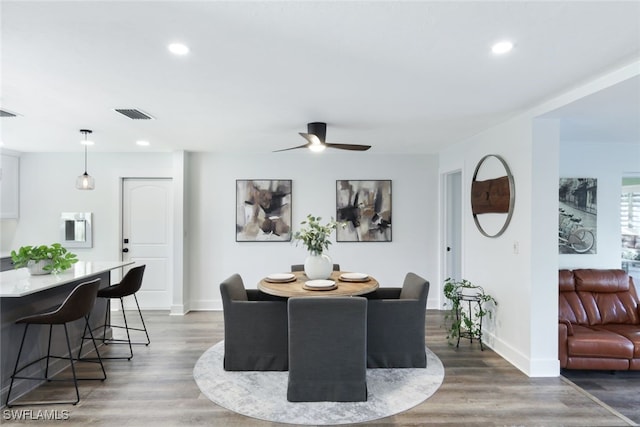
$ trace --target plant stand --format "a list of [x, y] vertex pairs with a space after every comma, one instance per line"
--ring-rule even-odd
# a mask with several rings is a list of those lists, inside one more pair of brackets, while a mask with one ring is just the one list
[[[478, 311], [482, 311], [482, 299], [476, 295], [469, 295], [459, 294], [459, 301], [461, 302], [460, 309], [456, 311], [456, 320], [461, 323], [461, 316], [460, 311], [464, 309], [463, 302], [466, 302], [469, 315], [468, 318], [472, 320], [472, 304], [476, 302]], [[482, 317], [479, 317], [477, 330], [470, 329], [464, 330], [461, 328], [458, 334], [456, 347], [459, 347], [460, 338], [468, 338], [472, 344], [475, 337], [479, 341], [481, 350], [482, 351], [484, 350], [482, 342]]]

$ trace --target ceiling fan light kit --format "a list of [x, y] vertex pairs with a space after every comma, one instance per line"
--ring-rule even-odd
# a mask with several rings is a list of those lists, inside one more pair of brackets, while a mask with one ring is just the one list
[[330, 148], [354, 151], [365, 151], [372, 147], [368, 145], [350, 144], [344, 144], [328, 143], [325, 141], [327, 124], [323, 122], [312, 122], [307, 124], [307, 133], [298, 133], [307, 140], [307, 144], [289, 148], [273, 151], [276, 152], [285, 151], [302, 148], [308, 148], [314, 152], [319, 152], [324, 151], [325, 148]]

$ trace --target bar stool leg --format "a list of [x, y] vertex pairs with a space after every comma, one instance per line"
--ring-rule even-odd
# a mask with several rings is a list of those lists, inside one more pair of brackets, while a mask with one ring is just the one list
[[22, 352], [29, 325], [28, 322], [25, 327], [19, 350], [14, 369], [11, 379], [10, 386], [5, 403], [6, 407], [12, 407], [9, 403], [12, 389], [14, 383], [15, 375], [17, 374], [21, 353]]
[[108, 344], [106, 341], [106, 335], [107, 323], [109, 315], [110, 307], [110, 303], [108, 299], [107, 300], [105, 312], [105, 316], [103, 325], [103, 329], [102, 340], [103, 344]]
[[86, 339], [87, 327], [91, 332], [90, 326], [88, 320], [87, 321], [84, 328], [83, 333], [80, 340], [80, 347], [78, 353], [77, 359], [80, 360], [82, 352], [84, 341]]
[[127, 339], [130, 351], [130, 356], [128, 359], [129, 361], [133, 357], [133, 353], [130, 335], [128, 324], [125, 311], [123, 299], [121, 296], [120, 299], [122, 309], [122, 313], [124, 321], [126, 333], [127, 335]]
[[150, 343], [150, 338], [148, 334], [148, 333], [139, 305], [136, 294], [133, 294], [137, 307], [140, 318], [142, 323], [143, 329], [146, 335], [147, 341], [146, 345], [148, 346]]
[[89, 323], [89, 318], [88, 314], [85, 318], [86, 323], [85, 330], [88, 329], [95, 349], [99, 364], [100, 364], [102, 372], [103, 372], [103, 376], [102, 380], [104, 381], [107, 377], [106, 372], [104, 368], [103, 362], [98, 349], [96, 341], [90, 326]]
[[49, 382], [49, 374], [48, 376], [49, 364], [50, 356], [51, 344], [52, 332], [53, 324], [50, 324], [49, 333], [48, 345], [46, 362], [45, 377]]
[[73, 361], [73, 357], [69, 338], [68, 331], [66, 323], [62, 324], [64, 325], [65, 336], [67, 344], [69, 357], [69, 362], [71, 367], [73, 378], [76, 394], [76, 401], [71, 404], [75, 405], [78, 403], [80, 399], [78, 386], [78, 382], [76, 374], [75, 367]]

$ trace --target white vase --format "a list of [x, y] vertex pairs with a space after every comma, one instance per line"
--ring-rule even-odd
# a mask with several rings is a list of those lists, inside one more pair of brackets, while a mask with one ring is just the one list
[[306, 276], [311, 280], [328, 279], [332, 273], [333, 267], [333, 263], [330, 257], [325, 254], [317, 254], [311, 253], [306, 257], [304, 264], [304, 271]]
[[26, 266], [28, 270], [30, 275], [41, 275], [50, 274], [52, 270], [44, 270], [44, 266], [45, 267], [53, 263], [51, 260], [41, 260], [37, 261], [29, 260]]

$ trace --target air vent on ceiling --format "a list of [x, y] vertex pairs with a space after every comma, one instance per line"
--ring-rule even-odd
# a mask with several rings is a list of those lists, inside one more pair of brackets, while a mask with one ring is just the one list
[[9, 111], [0, 109], [0, 117], [15, 117], [18, 115]]
[[153, 119], [153, 117], [137, 109], [115, 109], [115, 111], [120, 113], [130, 118], [130, 119], [139, 120], [149, 120]]

